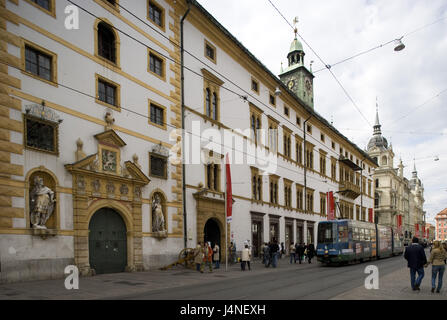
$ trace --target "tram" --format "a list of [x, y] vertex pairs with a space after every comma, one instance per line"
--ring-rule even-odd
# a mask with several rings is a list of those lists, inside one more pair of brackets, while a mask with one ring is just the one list
[[361, 262], [376, 259], [385, 258], [402, 254], [404, 250], [403, 238], [402, 240], [396, 230], [390, 227], [368, 222], [349, 220], [341, 220], [321, 221], [318, 225], [318, 233], [317, 256], [318, 261], [328, 264], [339, 264], [353, 262]]

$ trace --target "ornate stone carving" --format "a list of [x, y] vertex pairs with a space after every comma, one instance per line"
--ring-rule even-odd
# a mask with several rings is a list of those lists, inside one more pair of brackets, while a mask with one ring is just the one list
[[105, 120], [106, 124], [105, 129], [106, 131], [112, 129], [115, 121], [111, 112], [107, 112], [105, 115]]
[[141, 199], [142, 192], [141, 191], [141, 187], [137, 186], [135, 186], [134, 191], [134, 197], [137, 199]]
[[152, 231], [156, 234], [154, 235], [162, 237], [167, 235], [167, 231], [166, 231], [164, 214], [160, 196], [158, 193], [155, 193], [153, 198], [152, 201]]
[[129, 189], [127, 185], [126, 184], [122, 184], [120, 188], [120, 192], [121, 194], [126, 196], [128, 193]]
[[99, 179], [96, 179], [92, 181], [91, 184], [93, 191], [94, 194], [99, 194], [100, 192], [100, 183]]
[[107, 194], [114, 194], [115, 190], [115, 185], [111, 182], [109, 181], [106, 186]]
[[85, 183], [84, 176], [79, 176], [77, 180], [77, 185], [78, 191], [84, 192], [85, 190]]
[[141, 169], [141, 166], [138, 161], [139, 161], [139, 158], [137, 154], [134, 154], [132, 158], [134, 163], [137, 167]]
[[104, 149], [102, 152], [102, 167], [103, 171], [114, 172], [118, 171], [117, 170], [117, 152], [112, 151], [110, 150]]
[[75, 155], [76, 161], [78, 161], [83, 159], [87, 156], [86, 155], [83, 151], [83, 142], [79, 137], [78, 140], [76, 142], [77, 148], [77, 152], [76, 150]]
[[30, 220], [33, 228], [38, 229], [48, 229], [45, 225], [48, 220], [53, 213], [55, 206], [56, 199], [54, 191], [44, 185], [42, 177], [36, 176], [34, 179], [34, 187], [30, 193]]
[[162, 143], [155, 145], [154, 145], [152, 149], [152, 153], [154, 153], [165, 157], [169, 157], [169, 150], [165, 147], [160, 144]]

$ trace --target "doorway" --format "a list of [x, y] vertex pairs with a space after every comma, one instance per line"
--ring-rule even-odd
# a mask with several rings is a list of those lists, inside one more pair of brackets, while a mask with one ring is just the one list
[[90, 267], [95, 270], [96, 274], [124, 272], [127, 264], [127, 233], [126, 226], [120, 214], [110, 208], [102, 208], [95, 213], [92, 217], [89, 224], [89, 259]]
[[221, 258], [222, 247], [221, 246], [221, 234], [219, 226], [217, 222], [213, 219], [209, 219], [206, 223], [204, 229], [204, 242], [210, 242], [213, 249], [216, 242], [220, 249], [219, 252], [219, 257]]

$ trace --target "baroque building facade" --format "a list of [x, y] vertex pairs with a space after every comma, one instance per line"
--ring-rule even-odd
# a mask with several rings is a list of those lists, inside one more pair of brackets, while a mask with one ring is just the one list
[[[305, 53], [295, 34], [289, 52], [284, 53], [288, 61], [288, 66], [282, 69], [279, 76], [274, 75], [227, 30], [196, 2], [192, 0], [189, 12], [184, 22], [185, 64], [191, 72], [185, 71], [185, 108], [186, 132], [195, 132], [189, 139], [199, 141], [200, 146], [185, 156], [192, 164], [187, 165], [185, 175], [187, 183], [186, 194], [188, 241], [191, 247], [200, 241], [216, 242], [224, 249], [225, 219], [225, 169], [223, 160], [228, 153], [231, 164], [233, 204], [233, 214], [228, 233], [229, 240], [235, 243], [239, 252], [247, 242], [251, 245], [254, 257], [259, 255], [263, 243], [275, 240], [284, 244], [286, 251], [292, 242], [317, 243], [317, 222], [328, 219], [326, 194], [332, 190], [336, 198], [337, 208], [336, 217], [366, 221], [373, 206], [373, 187], [371, 174], [376, 165], [372, 158], [345, 137], [326, 120], [314, 111], [313, 74], [304, 62]], [[177, 1], [175, 6], [183, 12], [189, 10], [186, 1]], [[203, 163], [194, 162], [194, 155], [203, 159]]]
[[404, 166], [401, 159], [396, 169], [394, 166], [394, 153], [392, 145], [388, 143], [387, 139], [382, 136], [381, 127], [377, 109], [373, 135], [367, 146], [367, 153], [377, 162], [378, 167], [374, 172], [373, 176], [375, 187], [375, 221], [377, 223], [394, 227], [406, 243], [410, 243], [413, 236], [425, 238], [425, 214], [423, 210], [423, 185], [418, 177], [415, 166], [410, 180], [404, 177]]
[[447, 208], [439, 212], [435, 217], [435, 226], [436, 234], [435, 239], [437, 240], [446, 241], [447, 239]]
[[[164, 2], [146, 1], [124, 2], [132, 12], [140, 13], [143, 21], [122, 13], [117, 1], [81, 1], [76, 15], [68, 3], [57, 1], [0, 1], [1, 100], [0, 111], [0, 277], [3, 282], [62, 277], [66, 265], [76, 265], [82, 275], [109, 272], [144, 270], [171, 262], [183, 247], [182, 167], [169, 162], [169, 151], [175, 142], [171, 131], [181, 127], [180, 90], [180, 72], [178, 66], [179, 49], [170, 41], [179, 39], [179, 16]], [[119, 31], [124, 30], [139, 40], [143, 46]], [[79, 17], [78, 29], [69, 24]]]

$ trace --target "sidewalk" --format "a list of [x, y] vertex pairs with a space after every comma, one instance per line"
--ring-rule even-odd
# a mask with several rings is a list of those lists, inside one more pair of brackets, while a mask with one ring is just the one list
[[79, 277], [79, 290], [67, 290], [64, 285], [65, 279], [50, 280], [26, 282], [7, 284], [0, 284], [0, 300], [8, 300], [15, 299], [19, 300], [36, 299], [42, 300], [49, 299], [68, 300], [73, 299], [77, 300], [92, 299], [112, 299], [119, 296], [136, 294], [150, 291], [216, 281], [245, 277], [256, 274], [257, 275], [266, 273], [279, 272], [287, 269], [308, 268], [313, 265], [306, 264], [289, 264], [288, 257], [280, 260], [277, 268], [265, 268], [259, 259], [252, 262], [251, 271], [241, 271], [240, 264], [228, 265], [228, 271], [225, 271], [225, 263], [221, 264], [219, 269], [214, 269], [211, 274], [206, 267], [203, 274], [195, 270], [187, 269], [181, 266], [177, 266], [166, 271], [158, 270], [152, 270], [143, 272], [104, 274], [91, 277]]
[[[443, 286], [440, 293], [431, 293], [431, 265], [427, 268], [424, 268], [425, 274], [424, 278], [423, 278], [420, 291], [412, 291], [410, 283], [410, 273], [408, 268], [403, 268], [382, 277], [379, 276], [379, 289], [375, 290], [374, 289], [368, 290], [363, 286], [350, 290], [331, 299], [332, 300], [447, 300], [447, 288]], [[445, 285], [445, 276], [444, 278], [444, 283]]]

